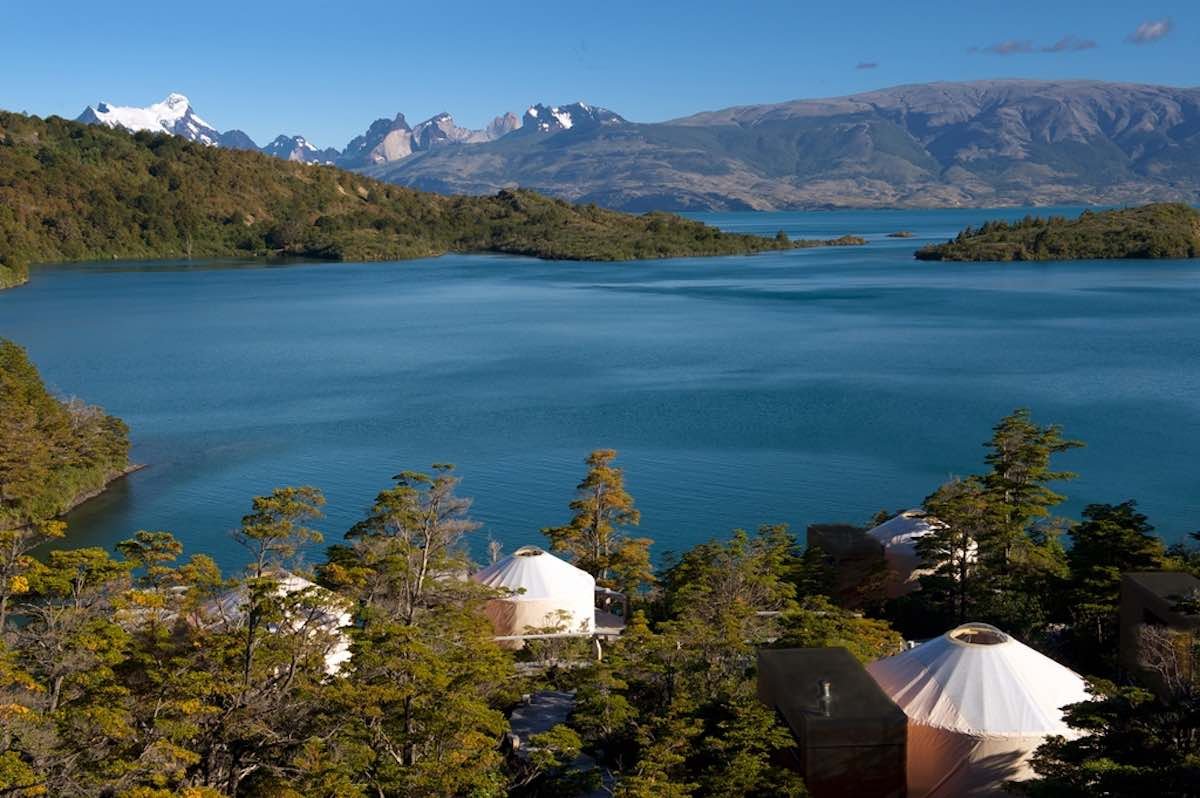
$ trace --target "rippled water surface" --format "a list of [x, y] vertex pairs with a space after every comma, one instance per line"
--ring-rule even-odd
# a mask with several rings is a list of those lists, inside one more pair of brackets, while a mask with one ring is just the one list
[[[149, 467], [71, 515], [74, 542], [108, 546], [137, 529], [167, 529], [230, 568], [242, 559], [227, 537], [254, 496], [281, 484], [317, 484], [330, 499], [323, 530], [339, 537], [395, 472], [443, 460], [457, 463], [485, 532], [511, 547], [540, 540], [539, 527], [562, 522], [586, 452], [600, 446], [617, 448], [657, 551], [682, 548], [740, 525], [866, 519], [874, 510], [915, 505], [945, 477], [979, 469], [990, 424], [1015, 407], [1026, 406], [1089, 444], [1062, 461], [1082, 476], [1066, 488], [1071, 513], [1086, 503], [1137, 498], [1165, 538], [1176, 540], [1200, 525], [1200, 266], [1194, 263], [1098, 262], [1002, 265], [917, 263], [913, 248], [1004, 212], [927, 211], [715, 214], [702, 217], [727, 229], [818, 238], [858, 232], [872, 239], [867, 247], [648, 263], [578, 264], [493, 256], [458, 256], [390, 264], [97, 264], [39, 268], [29, 286], [0, 294], [0, 334], [26, 345], [54, 389], [102, 404], [132, 426], [136, 459]], [[911, 240], [884, 237], [899, 228], [915, 232]]]

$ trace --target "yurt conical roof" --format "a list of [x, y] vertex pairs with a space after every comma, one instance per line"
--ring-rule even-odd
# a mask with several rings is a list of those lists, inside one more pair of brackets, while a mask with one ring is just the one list
[[590, 597], [595, 587], [595, 580], [591, 575], [536, 546], [526, 546], [473, 575], [476, 581], [493, 588], [523, 591], [518, 595], [511, 596], [512, 600], [530, 600], [551, 599], [585, 589]]
[[488, 601], [485, 610], [498, 636], [516, 636], [544, 632], [589, 633], [594, 629], [595, 603], [595, 580], [591, 575], [537, 547], [527, 546], [472, 576], [476, 581], [507, 593]]
[[868, 671], [908, 716], [911, 723], [979, 737], [1026, 736], [1073, 733], [1063, 720], [1061, 707], [1089, 699], [1084, 680], [1072, 671], [987, 624], [972, 623], [961, 626], [906, 652], [869, 664]]
[[888, 598], [896, 598], [917, 589], [920, 577], [928, 573], [917, 549], [917, 542], [923, 537], [945, 526], [939, 521], [918, 508], [904, 511], [868, 531], [867, 535], [882, 546], [888, 572], [886, 591]]
[[941, 526], [941, 522], [929, 516], [922, 509], [916, 508], [900, 512], [895, 516], [869, 530], [867, 534], [885, 547], [914, 544], [916, 540]]

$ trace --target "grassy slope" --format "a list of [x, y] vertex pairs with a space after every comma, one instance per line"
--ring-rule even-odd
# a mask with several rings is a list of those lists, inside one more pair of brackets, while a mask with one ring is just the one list
[[967, 228], [950, 242], [925, 247], [917, 251], [916, 258], [926, 260], [982, 261], [1101, 259], [1135, 258], [1152, 259], [1190, 258], [1200, 256], [1200, 212], [1184, 204], [1164, 203], [1133, 208], [1098, 212], [1085, 211], [1078, 219], [1070, 220], [1060, 217], [1046, 219], [1029, 217], [1017, 223], [990, 222], [978, 229]]
[[627, 215], [590, 206], [574, 206], [524, 191], [507, 191], [491, 197], [449, 197], [413, 191], [333, 168], [283, 162], [257, 153], [209, 148], [163, 134], [129, 133], [52, 118], [46, 120], [0, 111], [0, 288], [22, 281], [30, 263], [109, 258], [131, 259], [279, 254], [351, 260], [381, 260], [431, 256], [451, 251], [486, 251], [575, 260], [610, 260], [739, 254], [792, 247], [789, 241], [729, 233], [669, 214]]

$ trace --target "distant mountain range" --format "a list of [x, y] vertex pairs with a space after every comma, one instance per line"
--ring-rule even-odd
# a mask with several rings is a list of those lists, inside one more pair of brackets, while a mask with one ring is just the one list
[[[445, 193], [482, 194], [517, 185], [569, 200], [628, 210], [698, 210], [836, 207], [1041, 205], [1061, 203], [1117, 204], [1157, 200], [1200, 201], [1200, 89], [1085, 81], [999, 80], [902, 86], [846, 97], [731, 108], [660, 123], [634, 123], [607, 109], [580, 103], [561, 106], [533, 105], [520, 119], [508, 112], [481, 130], [462, 129], [445, 113], [410, 128], [402, 114], [376, 121], [342, 150], [315, 148], [299, 136], [278, 138], [261, 150], [290, 160], [331, 163], [398, 184]], [[195, 115], [185, 97], [175, 94], [149, 108], [89, 107], [79, 121], [164, 131], [213, 145], [249, 149], [254, 143], [238, 130], [221, 133]]]
[[286, 160], [308, 163], [332, 164], [351, 169], [387, 164], [443, 145], [485, 143], [499, 138], [521, 127], [521, 119], [511, 112], [497, 117], [484, 129], [474, 130], [458, 127], [449, 113], [441, 113], [413, 127], [408, 125], [403, 114], [397, 114], [394, 119], [379, 119], [372, 123], [364, 134], [351, 140], [344, 150], [316, 147], [303, 136], [281, 134], [264, 146], [259, 146], [242, 130], [219, 131], [196, 114], [185, 94], [173, 93], [161, 102], [145, 107], [115, 106], [103, 102], [86, 108], [75, 121], [123, 128], [130, 131], [165, 132], [205, 144], [243, 150], [256, 150]]

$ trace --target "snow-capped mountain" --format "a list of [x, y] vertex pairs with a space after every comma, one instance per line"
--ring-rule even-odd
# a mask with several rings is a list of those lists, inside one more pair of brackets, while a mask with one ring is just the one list
[[625, 123], [624, 119], [612, 111], [580, 102], [562, 106], [533, 105], [527, 110], [522, 118], [510, 112], [496, 117], [483, 129], [460, 128], [449, 113], [440, 113], [414, 126], [408, 124], [403, 114], [375, 120], [363, 134], [352, 139], [342, 151], [332, 148], [318, 148], [301, 136], [282, 135], [260, 148], [248, 135], [239, 130], [219, 131], [195, 113], [187, 97], [174, 92], [161, 102], [146, 107], [118, 106], [103, 102], [85, 109], [77, 121], [123, 128], [134, 132], [144, 130], [169, 133], [208, 145], [233, 149], [256, 150], [281, 159], [309, 163], [333, 163], [348, 169], [363, 169], [385, 166], [419, 153], [454, 145], [486, 144], [514, 132], [551, 133], [567, 130], [581, 130]]
[[303, 136], [290, 136], [280, 135], [270, 143], [261, 148], [261, 152], [285, 160], [307, 163], [313, 163], [332, 164], [341, 154], [334, 148], [320, 149], [306, 140]]
[[550, 133], [573, 129], [588, 129], [593, 127], [624, 124], [626, 120], [614, 112], [600, 107], [591, 106], [581, 101], [562, 106], [546, 106], [539, 103], [527, 109], [523, 118], [522, 130], [544, 133]]
[[117, 106], [102, 102], [86, 108], [76, 121], [124, 128], [133, 132], [142, 131], [165, 132], [213, 146], [220, 144], [221, 133], [210, 124], [195, 114], [187, 97], [178, 93], [171, 93], [162, 101], [146, 107]]

